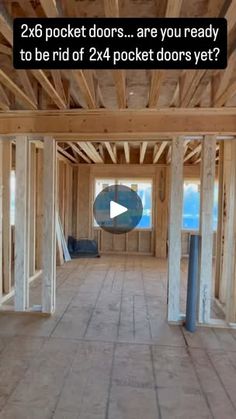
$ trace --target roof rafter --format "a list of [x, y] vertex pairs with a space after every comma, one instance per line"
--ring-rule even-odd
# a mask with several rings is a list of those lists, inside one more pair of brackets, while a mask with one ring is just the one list
[[26, 95], [23, 91], [4, 71], [0, 69], [0, 82], [11, 91], [22, 105], [28, 109], [36, 110], [37, 106], [28, 95]]

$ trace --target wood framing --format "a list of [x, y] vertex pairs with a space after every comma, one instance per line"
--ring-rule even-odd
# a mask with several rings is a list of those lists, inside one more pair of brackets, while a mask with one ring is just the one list
[[[2, 296], [3, 292], [3, 166], [4, 165], [0, 164], [0, 297]], [[4, 140], [0, 139], [0, 162], [4, 161], [3, 160], [3, 141]]]
[[216, 137], [212, 136], [206, 136], [203, 141], [202, 148], [201, 179], [201, 198], [200, 221], [201, 244], [200, 249], [200, 267], [199, 274], [200, 278], [199, 295], [199, 323], [209, 323], [211, 315], [210, 314], [211, 308], [212, 286], [213, 258], [213, 213], [214, 193], [215, 171]]
[[29, 252], [28, 219], [28, 179], [29, 175], [28, 170], [28, 138], [25, 136], [21, 136], [17, 138], [16, 145], [16, 191], [15, 214], [15, 311], [25, 311], [29, 305], [29, 285], [28, 281], [29, 277]]
[[175, 108], [167, 109], [119, 110], [119, 112], [112, 110], [101, 110], [36, 111], [16, 111], [0, 113], [0, 135], [41, 135], [52, 135], [59, 139], [61, 138], [65, 140], [65, 136], [72, 141], [94, 139], [111, 140], [121, 140], [156, 139], [158, 134], [167, 136], [171, 138], [174, 135], [236, 135], [236, 125], [235, 108], [192, 108], [181, 109]]
[[12, 251], [11, 228], [11, 218], [10, 207], [11, 197], [10, 184], [12, 165], [12, 142], [6, 139], [3, 143], [3, 154], [2, 158], [3, 178], [3, 235], [3, 292], [7, 294], [11, 291], [12, 275], [12, 265], [11, 261], [12, 257]]
[[43, 251], [42, 258], [43, 276], [42, 299], [42, 311], [46, 313], [50, 313], [54, 312], [55, 308], [56, 277], [56, 184], [57, 180], [56, 171], [56, 143], [54, 139], [50, 137], [44, 137], [44, 161], [43, 168], [44, 172], [43, 176], [44, 180], [43, 187], [43, 202], [44, 208], [43, 215], [44, 213], [43, 222]]
[[180, 291], [181, 269], [181, 240], [182, 218], [183, 192], [183, 163], [184, 143], [182, 138], [178, 137], [173, 139], [172, 143], [171, 162], [170, 185], [169, 217], [169, 236], [168, 240], [169, 244], [168, 249], [168, 320], [173, 322], [180, 320]]
[[[236, 240], [235, 236], [236, 228], [236, 214], [235, 210], [236, 204], [236, 143], [232, 142], [231, 148], [232, 152], [232, 158], [230, 168], [229, 191], [229, 196], [226, 222], [225, 253], [225, 266], [228, 274], [226, 278], [227, 283], [226, 290], [226, 321], [229, 323], [236, 323], [236, 265], [235, 261], [236, 249]], [[227, 262], [229, 266], [226, 266]]]
[[28, 167], [30, 179], [29, 182], [29, 207], [28, 211], [29, 221], [29, 242], [30, 246], [29, 251], [29, 275], [31, 276], [35, 275], [35, 245], [36, 223], [36, 148], [35, 144], [31, 143], [29, 145], [29, 167]]

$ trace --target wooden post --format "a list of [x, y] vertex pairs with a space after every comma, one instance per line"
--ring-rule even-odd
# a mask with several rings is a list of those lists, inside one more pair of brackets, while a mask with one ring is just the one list
[[168, 321], [178, 321], [180, 317], [180, 313], [179, 309], [180, 305], [180, 292], [181, 270], [181, 240], [182, 218], [183, 194], [183, 149], [184, 151], [183, 143], [183, 139], [179, 137], [173, 139], [172, 144], [171, 163], [170, 186], [170, 198], [169, 221], [169, 241], [168, 264]]
[[44, 153], [43, 149], [37, 149], [36, 164], [36, 218], [36, 269], [42, 269], [42, 235], [43, 213], [43, 157]]
[[212, 282], [213, 270], [212, 272], [213, 256], [213, 213], [214, 193], [215, 171], [216, 141], [215, 136], [205, 136], [203, 143], [202, 150], [201, 173], [201, 199], [200, 222], [201, 245], [200, 254], [200, 273], [199, 296], [199, 323], [209, 323], [210, 319], [211, 302]]
[[28, 140], [26, 136], [22, 136], [16, 138], [16, 183], [15, 224], [15, 311], [24, 311], [28, 308], [29, 302], [29, 286], [28, 282], [29, 274], [29, 261], [28, 254], [29, 250], [28, 241], [28, 198]]
[[3, 170], [3, 292], [6, 294], [11, 291], [12, 273], [12, 266], [11, 259], [12, 259], [11, 252], [12, 254], [11, 247], [11, 210], [10, 206], [11, 196], [11, 190], [10, 185], [11, 181], [12, 159], [12, 142], [6, 139], [3, 143], [3, 158], [2, 162]]
[[43, 205], [44, 203], [43, 232], [43, 253], [42, 257], [43, 263], [43, 278], [42, 301], [42, 311], [48, 313], [54, 312], [55, 308], [56, 275], [56, 177], [57, 179], [56, 170], [56, 141], [51, 137], [45, 137], [44, 142], [44, 198]]
[[236, 322], [236, 288], [235, 265], [236, 243], [235, 239], [236, 223], [236, 214], [235, 210], [236, 206], [236, 147], [235, 140], [233, 140], [227, 144], [227, 149], [230, 153], [231, 159], [228, 166], [228, 177], [225, 179], [227, 192], [226, 202], [227, 200], [225, 223], [225, 232], [224, 249], [223, 260], [222, 285], [224, 289], [226, 304], [226, 322]]
[[3, 265], [2, 260], [3, 240], [3, 140], [0, 140], [0, 163], [1, 161], [0, 168], [0, 296], [2, 296], [3, 290]]
[[30, 175], [29, 202], [29, 241], [30, 245], [29, 262], [29, 273], [32, 277], [35, 273], [35, 250], [36, 246], [35, 241], [36, 217], [36, 148], [35, 144], [31, 143], [29, 145], [30, 150], [29, 151], [29, 171]]
[[169, 177], [169, 167], [164, 168], [158, 168], [156, 177], [157, 181], [155, 198], [156, 214], [156, 226], [155, 255], [157, 258], [161, 258], [166, 259], [167, 255], [167, 246], [168, 224], [168, 205], [169, 195], [168, 191]]
[[233, 181], [233, 176], [232, 168], [235, 163], [235, 158], [233, 154], [233, 141], [227, 140], [229, 141], [224, 141], [224, 152], [223, 175], [223, 218], [222, 223], [223, 249], [222, 253], [223, 253], [222, 269], [219, 286], [219, 298], [221, 303], [225, 304], [227, 299], [227, 289], [229, 273], [231, 269], [231, 263], [230, 259], [231, 255], [232, 245], [233, 242], [230, 242], [232, 239], [231, 233], [232, 231], [234, 211], [232, 207], [234, 204], [231, 199], [231, 195], [232, 193], [231, 189], [231, 185]]
[[222, 141], [220, 145], [219, 154], [218, 178], [218, 189], [219, 187], [218, 196], [218, 223], [217, 228], [216, 251], [216, 262], [215, 283], [215, 297], [219, 299], [220, 291], [220, 282], [222, 271], [222, 267], [223, 245], [223, 232], [224, 210], [224, 142]]

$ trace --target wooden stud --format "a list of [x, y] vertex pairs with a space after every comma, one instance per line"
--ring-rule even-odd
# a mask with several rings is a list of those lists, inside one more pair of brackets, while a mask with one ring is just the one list
[[200, 254], [200, 269], [199, 274], [200, 278], [199, 291], [199, 323], [209, 323], [210, 319], [212, 283], [212, 278], [213, 270], [212, 272], [213, 258], [213, 215], [214, 193], [215, 171], [216, 138], [213, 136], [206, 136], [203, 141], [202, 150], [201, 175], [201, 199], [200, 222], [201, 245]]
[[28, 140], [26, 136], [17, 137], [16, 144], [16, 189], [15, 212], [15, 311], [25, 311], [29, 305], [29, 285], [28, 281], [29, 277], [29, 258], [28, 227]]
[[215, 276], [215, 297], [219, 299], [220, 291], [220, 283], [222, 272], [222, 267], [223, 245], [223, 231], [224, 209], [224, 142], [221, 142], [219, 150], [219, 155], [218, 178], [218, 221], [217, 228], [216, 251], [216, 258], [215, 262], [216, 264], [215, 271], [216, 269]]
[[225, 229], [225, 237], [224, 260], [224, 267], [226, 270], [227, 274], [226, 281], [227, 279], [226, 294], [226, 323], [236, 323], [236, 265], [235, 261], [236, 247], [236, 240], [235, 236], [236, 226], [236, 215], [235, 211], [236, 203], [236, 146], [235, 141], [232, 141], [231, 149], [232, 151], [232, 158], [230, 168], [230, 178], [228, 203], [227, 212], [226, 224]]
[[38, 149], [36, 159], [36, 269], [42, 269], [42, 252], [43, 240], [42, 236], [43, 214], [43, 161], [44, 149]]
[[169, 296], [168, 301], [168, 321], [178, 321], [180, 317], [180, 292], [181, 270], [181, 240], [182, 218], [183, 192], [183, 162], [184, 142], [182, 138], [178, 137], [173, 139], [172, 143], [171, 164], [170, 193], [169, 224], [169, 241], [168, 264], [168, 292]]
[[0, 295], [2, 298], [3, 290], [3, 163], [3, 141], [4, 140], [0, 139], [0, 163], [1, 161], [0, 168]]
[[7, 294], [11, 291], [12, 275], [12, 265], [11, 261], [12, 257], [12, 250], [11, 227], [11, 181], [12, 159], [12, 144], [10, 140], [6, 141], [6, 139], [3, 143], [3, 158], [2, 162], [3, 168], [3, 292]]
[[43, 253], [42, 257], [43, 265], [43, 278], [42, 301], [42, 312], [51, 313], [55, 311], [56, 298], [55, 294], [56, 288], [56, 180], [56, 143], [54, 139], [50, 137], [45, 137], [44, 142], [44, 192], [43, 190], [44, 198], [43, 237]]
[[29, 241], [30, 245], [29, 256], [29, 275], [34, 277], [35, 273], [35, 254], [36, 244], [35, 240], [36, 228], [36, 148], [35, 144], [31, 143], [29, 145], [29, 171], [30, 177], [29, 200], [29, 208], [28, 212], [29, 216]]
[[222, 233], [223, 237], [223, 252], [222, 271], [220, 279], [219, 290], [219, 298], [221, 303], [226, 304], [227, 298], [227, 290], [229, 279], [233, 274], [232, 259], [232, 250], [234, 243], [234, 238], [232, 237], [232, 233], [234, 229], [234, 216], [235, 212], [234, 201], [235, 196], [234, 193], [234, 187], [235, 181], [233, 168], [235, 163], [234, 148], [233, 149], [234, 141], [224, 141], [224, 152], [223, 175], [223, 221], [222, 219], [223, 227], [222, 225], [223, 231]]

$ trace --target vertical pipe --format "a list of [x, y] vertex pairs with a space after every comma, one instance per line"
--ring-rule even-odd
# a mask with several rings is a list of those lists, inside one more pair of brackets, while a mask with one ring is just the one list
[[190, 240], [190, 251], [189, 256], [188, 275], [187, 296], [186, 313], [186, 317], [185, 328], [190, 332], [195, 332], [196, 328], [197, 308], [198, 289], [199, 269], [199, 250], [200, 236], [196, 235], [191, 235]]

